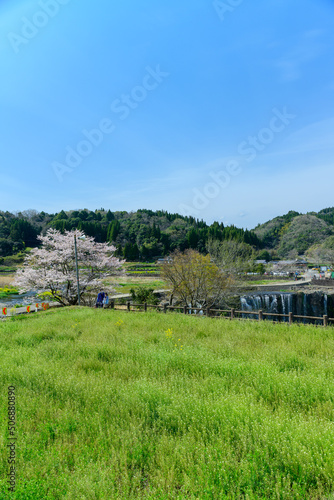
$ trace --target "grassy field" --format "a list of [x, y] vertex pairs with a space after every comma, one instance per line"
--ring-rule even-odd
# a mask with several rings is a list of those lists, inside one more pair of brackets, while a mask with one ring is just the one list
[[[329, 499], [334, 488], [334, 330], [306, 326], [221, 320], [193, 317], [174, 313], [128, 313], [119, 311], [76, 308], [44, 312], [0, 322], [1, 392], [0, 499], [29, 500], [61, 499], [72, 500], [85, 499], [114, 500], [150, 499], [154, 500], [175, 499]], [[5, 482], [8, 471], [7, 386], [15, 386], [16, 402], [16, 463], [17, 473], [15, 493], [8, 493]]]
[[131, 276], [125, 275], [115, 279], [115, 277], [105, 279], [104, 282], [106, 285], [111, 284], [116, 293], [130, 293], [131, 288], [135, 289], [139, 287], [152, 288], [155, 290], [159, 290], [168, 288], [164, 281], [157, 277], [149, 276]]
[[123, 266], [124, 270], [128, 273], [138, 275], [146, 275], [153, 274], [160, 275], [161, 271], [161, 266], [154, 263], [129, 262], [126, 262]]

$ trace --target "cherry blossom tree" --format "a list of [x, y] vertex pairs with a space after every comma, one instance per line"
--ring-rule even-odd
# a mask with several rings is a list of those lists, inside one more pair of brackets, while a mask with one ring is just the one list
[[32, 290], [50, 292], [54, 300], [63, 305], [76, 305], [78, 301], [74, 239], [76, 235], [80, 290], [80, 298], [82, 303], [87, 303], [87, 297], [101, 288], [101, 280], [109, 276], [122, 273], [120, 269], [124, 262], [113, 256], [115, 247], [105, 243], [96, 243], [92, 237], [85, 236], [82, 231], [76, 230], [71, 232], [67, 231], [63, 234], [54, 229], [49, 229], [45, 236], [37, 237], [41, 243], [41, 248], [34, 248], [26, 258], [23, 267], [17, 271], [14, 283], [22, 292]]

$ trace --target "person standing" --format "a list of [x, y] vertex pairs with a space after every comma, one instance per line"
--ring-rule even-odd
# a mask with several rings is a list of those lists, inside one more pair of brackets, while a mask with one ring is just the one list
[[104, 293], [101, 289], [97, 297], [96, 306], [97, 308], [101, 308], [103, 307]]
[[109, 303], [109, 299], [108, 294], [106, 291], [103, 301], [103, 308], [107, 308], [107, 307]]

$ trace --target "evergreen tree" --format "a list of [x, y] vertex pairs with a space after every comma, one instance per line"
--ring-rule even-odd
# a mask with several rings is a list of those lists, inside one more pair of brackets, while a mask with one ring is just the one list
[[117, 237], [120, 232], [121, 228], [120, 222], [118, 220], [114, 220], [109, 224], [107, 234], [107, 240], [111, 242], [115, 242]]
[[199, 236], [198, 231], [194, 228], [192, 228], [187, 234], [187, 238], [188, 244], [191, 249], [196, 249], [199, 240]]
[[114, 215], [113, 214], [110, 210], [111, 209], [109, 209], [106, 215], [107, 222], [108, 221], [112, 221], [114, 219]]

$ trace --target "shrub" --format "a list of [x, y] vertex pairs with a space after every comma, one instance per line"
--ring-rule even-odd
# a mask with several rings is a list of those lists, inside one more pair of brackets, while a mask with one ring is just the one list
[[130, 290], [131, 295], [134, 302], [141, 303], [141, 304], [146, 302], [147, 303], [155, 305], [159, 302], [157, 298], [153, 293], [153, 288], [148, 288], [141, 286], [136, 290], [135, 291], [132, 287]]

